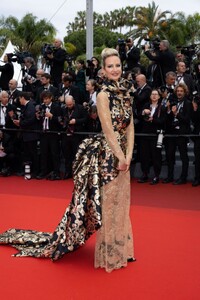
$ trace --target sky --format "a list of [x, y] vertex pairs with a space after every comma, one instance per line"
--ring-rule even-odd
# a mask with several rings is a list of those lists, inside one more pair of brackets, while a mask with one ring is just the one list
[[[5, 0], [2, 6], [1, 4], [0, 16], [8, 17], [9, 16], [15, 16], [19, 20], [28, 13], [31, 13], [38, 18], [38, 20], [45, 18], [45, 19], [53, 24], [57, 30], [57, 37], [62, 39], [66, 34], [66, 27], [69, 22], [73, 22], [76, 16], [78, 11], [86, 10], [86, 0], [41, 0], [43, 1], [35, 0], [31, 1], [23, 0], [9, 0], [5, 5]], [[193, 14], [196, 12], [200, 12], [200, 0], [187, 0], [189, 1], [182, 0], [170, 1], [158, 0], [154, 0], [154, 1], [161, 11], [168, 10], [172, 11], [174, 13], [180, 11], [184, 12], [186, 15]], [[153, 1], [126, 0], [87, 0], [93, 2], [93, 10], [98, 13], [103, 14], [111, 11], [129, 6], [149, 6], [147, 5]]]

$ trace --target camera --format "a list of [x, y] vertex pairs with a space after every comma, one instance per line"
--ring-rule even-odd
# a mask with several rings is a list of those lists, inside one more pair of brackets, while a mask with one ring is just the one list
[[67, 129], [68, 124], [69, 124], [70, 119], [67, 115], [65, 116], [58, 116], [58, 121], [62, 127], [63, 129]]
[[45, 59], [48, 59], [48, 56], [46, 55], [54, 54], [52, 53], [56, 50], [55, 49], [54, 45], [46, 43], [42, 46], [41, 51], [41, 53]]
[[162, 93], [167, 92], [171, 93], [174, 91], [170, 92], [167, 87], [168, 86], [163, 85], [158, 88], [161, 94]]
[[169, 97], [169, 102], [171, 107], [174, 106], [176, 106], [178, 102], [178, 99], [174, 97]]
[[150, 113], [148, 114], [144, 114], [143, 116], [144, 120], [148, 121], [150, 117]]
[[200, 105], [200, 96], [197, 91], [195, 91], [192, 93], [193, 97], [193, 101], [198, 105]]
[[163, 144], [164, 135], [163, 132], [164, 132], [162, 129], [157, 131], [158, 133], [157, 145], [155, 146], [158, 148], [162, 148]]
[[10, 61], [20, 63], [18, 64], [22, 64], [24, 63], [24, 59], [27, 57], [32, 57], [32, 54], [30, 52], [24, 51], [23, 52], [7, 53], [7, 55], [10, 60]]
[[45, 108], [40, 105], [36, 105], [35, 110], [36, 108], [36, 113], [37, 119], [41, 119], [45, 117]]
[[30, 75], [26, 72], [25, 71], [23, 78], [25, 80], [32, 80], [33, 84], [36, 80], [36, 78]]
[[196, 54], [196, 46], [198, 45], [193, 44], [192, 45], [186, 46], [179, 46], [175, 47], [180, 51], [181, 51], [181, 53], [190, 58], [191, 57]]
[[118, 46], [118, 51], [122, 62], [123, 61], [126, 59], [126, 43], [124, 39], [120, 39], [119, 37], [117, 44]]
[[[160, 42], [160, 38], [159, 37], [155, 37], [151, 39], [147, 38], [143, 39], [147, 42], [149, 42], [150, 48], [150, 50], [154, 51], [158, 51], [159, 49]], [[145, 46], [143, 44], [142, 49], [143, 50], [145, 50]]]

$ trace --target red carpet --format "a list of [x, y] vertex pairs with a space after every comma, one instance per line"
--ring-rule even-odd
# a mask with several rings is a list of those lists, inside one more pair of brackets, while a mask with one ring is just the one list
[[[189, 184], [183, 186], [163, 185], [151, 186], [147, 184], [138, 184], [133, 180], [132, 185], [132, 199], [131, 214], [134, 233], [136, 263], [129, 263], [128, 267], [108, 274], [102, 269], [94, 269], [93, 262], [95, 235], [85, 245], [77, 251], [69, 254], [59, 261], [54, 263], [47, 259], [25, 258], [15, 258], [10, 256], [17, 251], [7, 246], [0, 246], [0, 298], [4, 300], [49, 300], [53, 299], [66, 300], [114, 299], [155, 300], [193, 300], [200, 299], [200, 241], [199, 237], [200, 219], [200, 187], [194, 188]], [[54, 230], [64, 211], [70, 199], [73, 185], [72, 180], [48, 182], [44, 180], [40, 181], [34, 180], [26, 181], [21, 177], [0, 178], [0, 232], [12, 227], [48, 231]]]

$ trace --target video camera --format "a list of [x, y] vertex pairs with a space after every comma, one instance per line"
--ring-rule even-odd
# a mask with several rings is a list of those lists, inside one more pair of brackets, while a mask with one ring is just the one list
[[194, 55], [196, 54], [196, 49], [197, 45], [195, 44], [191, 44], [193, 45], [185, 46], [177, 46], [176, 48], [183, 54], [189, 58], [190, 58]]
[[27, 51], [24, 51], [22, 52], [8, 53], [6, 54], [10, 60], [10, 61], [20, 63], [18, 64], [22, 64], [24, 63], [24, 59], [27, 57], [32, 57], [32, 54], [31, 53]]
[[[149, 42], [150, 48], [150, 50], [157, 51], [159, 50], [160, 40], [160, 38], [159, 37], [156, 37], [152, 38], [145, 38], [144, 40], [147, 42]], [[143, 44], [142, 49], [143, 50], [145, 50], [145, 46]]]
[[53, 54], [55, 50], [55, 46], [51, 44], [46, 43], [42, 46], [41, 51], [41, 53], [43, 57], [47, 60], [48, 60], [48, 56], [47, 55]]
[[117, 44], [118, 46], [118, 51], [122, 62], [123, 61], [126, 59], [126, 43], [124, 39], [120, 39], [119, 37]]

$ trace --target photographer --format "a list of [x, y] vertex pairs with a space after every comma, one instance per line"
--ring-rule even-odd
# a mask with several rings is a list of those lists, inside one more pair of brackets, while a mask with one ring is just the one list
[[59, 104], [53, 101], [53, 94], [48, 90], [42, 92], [41, 97], [42, 104], [39, 108], [39, 110], [36, 114], [36, 116], [39, 120], [40, 124], [40, 129], [44, 130], [40, 135], [40, 174], [35, 178], [39, 179], [60, 180], [60, 138], [59, 133], [61, 129], [61, 126], [59, 122], [59, 118], [61, 115], [61, 109]]
[[125, 70], [128, 71], [129, 69], [131, 72], [134, 67], [138, 67], [140, 66], [139, 61], [140, 63], [140, 49], [134, 45], [133, 40], [132, 38], [128, 38], [126, 41], [126, 46], [125, 48], [126, 52], [125, 56], [126, 54], [125, 62], [126, 60]]
[[193, 187], [200, 185], [200, 96], [198, 95], [196, 95], [193, 99], [192, 104], [193, 108], [192, 113], [192, 120], [194, 128], [193, 133], [199, 135], [196, 137], [192, 138], [194, 143], [194, 147], [195, 165], [195, 177], [192, 184]]
[[192, 101], [192, 95], [195, 89], [194, 81], [192, 75], [186, 73], [186, 63], [181, 61], [177, 63], [176, 68], [176, 78], [175, 85], [180, 84], [178, 83], [183, 83], [187, 85], [189, 92], [189, 97]]
[[81, 93], [79, 87], [78, 87], [73, 84], [74, 78], [70, 75], [65, 75], [62, 80], [63, 85], [62, 86], [60, 89], [59, 94], [59, 101], [61, 106], [65, 106], [65, 97], [68, 95], [72, 95], [76, 103], [82, 104], [84, 99], [83, 98]]
[[146, 135], [141, 137], [141, 143], [140, 148], [141, 156], [140, 154], [141, 164], [141, 168], [143, 173], [142, 177], [138, 181], [139, 183], [143, 183], [147, 182], [148, 178], [148, 174], [150, 169], [151, 163], [153, 164], [154, 173], [154, 177], [150, 184], [154, 185], [159, 183], [159, 177], [161, 170], [162, 162], [162, 158], [161, 153], [162, 147], [157, 147], [158, 136], [149, 136], [152, 134], [157, 134], [157, 132], [165, 128], [166, 114], [166, 108], [163, 107], [160, 102], [160, 96], [158, 90], [153, 89], [150, 96], [150, 101], [144, 105], [141, 115], [142, 123], [142, 128], [141, 133], [144, 133]]
[[49, 61], [50, 66], [51, 68], [50, 72], [52, 79], [52, 83], [54, 86], [58, 88], [59, 84], [61, 83], [62, 73], [64, 70], [64, 65], [66, 58], [67, 53], [66, 52], [61, 46], [62, 46], [62, 41], [59, 39], [55, 39], [53, 46], [54, 46], [51, 53], [47, 53], [46, 56]]
[[33, 178], [37, 175], [38, 171], [38, 165], [37, 146], [37, 142], [39, 138], [38, 133], [37, 133], [33, 131], [37, 129], [37, 121], [35, 113], [36, 113], [35, 106], [31, 98], [32, 94], [28, 92], [21, 92], [19, 95], [19, 101], [22, 107], [21, 112], [20, 118], [17, 120], [13, 119], [13, 123], [21, 129], [23, 129], [22, 133], [23, 145], [23, 159], [24, 165], [27, 163], [31, 165], [31, 177], [34, 177]]
[[95, 79], [96, 81], [98, 72], [101, 69], [100, 62], [98, 58], [93, 56], [91, 59], [92, 60], [87, 60], [86, 75], [87, 77], [88, 75], [89, 79]]
[[61, 147], [63, 155], [65, 162], [65, 172], [64, 179], [72, 178], [72, 163], [75, 157], [79, 143], [80, 143], [83, 137], [79, 134], [73, 134], [76, 132], [83, 132], [85, 129], [85, 125], [88, 118], [88, 114], [86, 109], [80, 104], [76, 104], [74, 98], [70, 95], [65, 96], [65, 107], [62, 107], [62, 113], [60, 122], [62, 129], [66, 132], [62, 134], [61, 141]]
[[22, 90], [28, 92], [32, 92], [32, 85], [36, 80], [36, 76], [37, 68], [34, 64], [34, 59], [31, 57], [25, 57], [24, 60], [24, 67], [22, 69], [22, 81], [23, 87], [22, 85]]
[[8, 87], [9, 81], [13, 78], [14, 72], [14, 68], [11, 59], [12, 56], [8, 55], [10, 54], [5, 54], [3, 59], [4, 65], [2, 66], [0, 66], [0, 73], [1, 71], [0, 80], [0, 90], [9, 90], [9, 85]]
[[151, 49], [149, 44], [145, 44], [144, 47], [145, 52], [144, 53], [150, 60], [155, 62], [157, 65], [159, 69], [159, 78], [158, 86], [160, 86], [164, 84], [164, 81], [166, 73], [170, 71], [174, 71], [175, 73], [176, 67], [175, 60], [175, 56], [169, 49], [169, 42], [166, 40], [162, 40], [159, 44], [159, 49], [158, 51], [154, 51], [154, 49]]
[[165, 142], [166, 157], [167, 161], [168, 169], [168, 178], [164, 179], [163, 183], [168, 183], [173, 182], [174, 178], [174, 169], [176, 148], [178, 148], [180, 154], [180, 158], [182, 162], [182, 170], [180, 176], [174, 183], [175, 185], [186, 184], [187, 180], [189, 161], [188, 155], [187, 151], [188, 137], [180, 136], [182, 135], [190, 133], [190, 121], [192, 108], [191, 101], [188, 100], [188, 87], [184, 84], [180, 83], [175, 87], [174, 94], [174, 98], [171, 98], [167, 103], [167, 112], [166, 133], [171, 135], [175, 135], [177, 137], [166, 137]]

